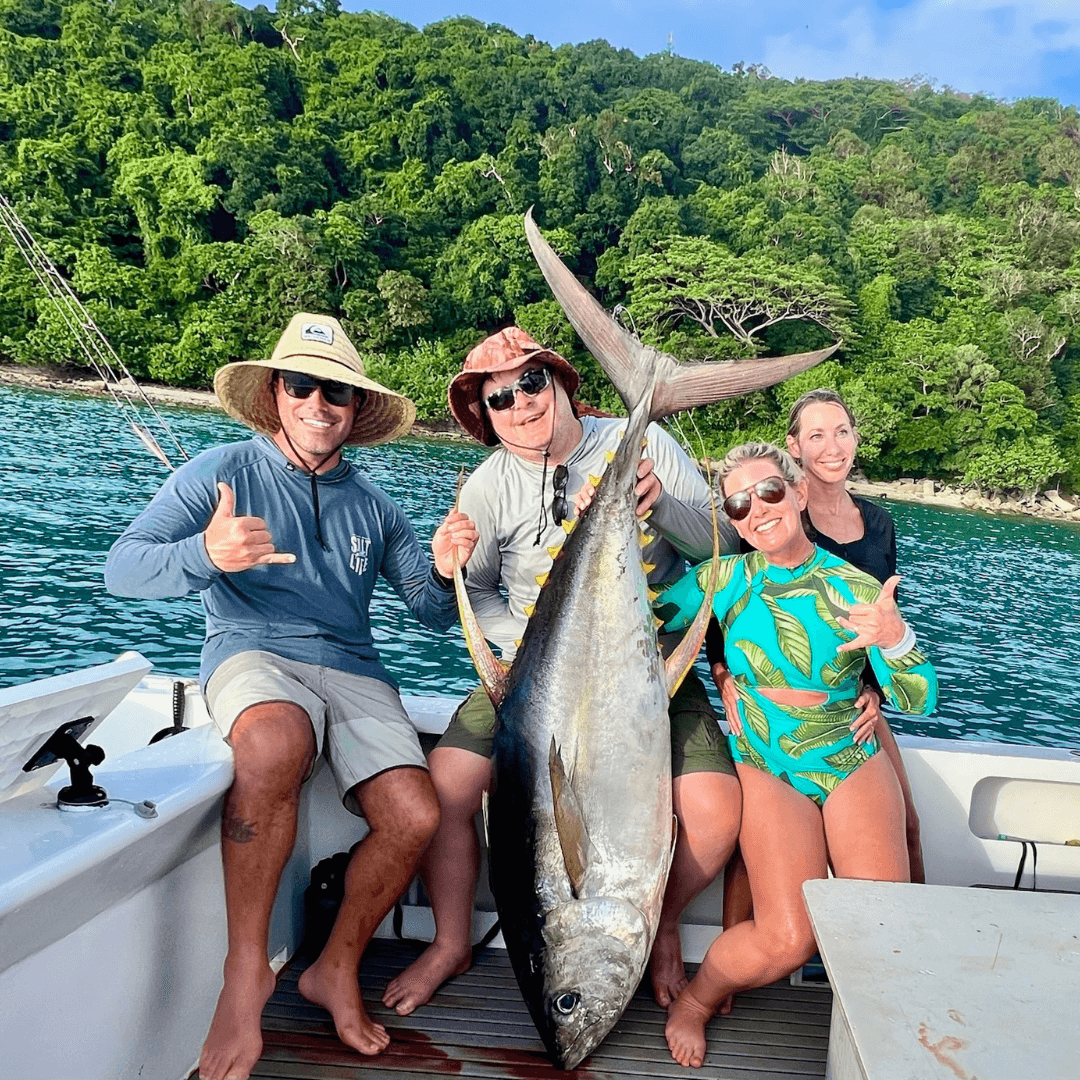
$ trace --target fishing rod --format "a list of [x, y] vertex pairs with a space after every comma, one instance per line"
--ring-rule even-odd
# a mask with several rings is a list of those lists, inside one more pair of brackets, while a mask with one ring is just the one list
[[[163, 435], [167, 435], [180, 459], [185, 462], [190, 458], [164, 418], [117, 354], [56, 267], [34, 238], [4, 195], [0, 192], [0, 221], [58, 311], [82, 352], [141, 443], [159, 462], [171, 471], [176, 468], [150, 429], [153, 422]], [[152, 415], [152, 421], [144, 421], [142, 409]]]

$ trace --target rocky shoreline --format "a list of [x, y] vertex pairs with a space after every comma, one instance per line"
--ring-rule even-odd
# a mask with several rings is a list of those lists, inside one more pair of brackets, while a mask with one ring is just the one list
[[[1016, 499], [984, 496], [974, 490], [965, 490], [930, 479], [904, 478], [895, 481], [877, 482], [855, 475], [849, 483], [851, 492], [863, 496], [942, 507], [1016, 516], [1030, 516], [1080, 524], [1080, 504], [1054, 490]], [[107, 392], [106, 385], [99, 379], [87, 375], [85, 369], [66, 367], [26, 366], [0, 363], [0, 384], [39, 390], [100, 396]], [[139, 389], [152, 403], [221, 410], [213, 391], [187, 389], [145, 382], [139, 384]], [[453, 423], [449, 421], [442, 424], [416, 424], [413, 434], [446, 438], [464, 438]]]

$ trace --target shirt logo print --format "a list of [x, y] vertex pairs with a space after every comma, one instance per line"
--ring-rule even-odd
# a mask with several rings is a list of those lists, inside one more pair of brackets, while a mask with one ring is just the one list
[[351, 539], [351, 546], [350, 569], [357, 574], [362, 574], [366, 571], [369, 561], [369, 554], [371, 543], [370, 538], [353, 535]]

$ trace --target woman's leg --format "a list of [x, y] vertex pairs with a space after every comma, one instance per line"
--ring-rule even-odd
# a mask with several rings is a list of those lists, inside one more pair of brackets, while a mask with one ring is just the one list
[[925, 883], [925, 874], [921, 844], [921, 827], [903, 760], [893, 732], [885, 718], [881, 716], [875, 728], [881, 750], [885, 752], [893, 766], [901, 789], [906, 818], [906, 842], [908, 854], [911, 882]]
[[700, 1067], [706, 1051], [705, 1026], [719, 1003], [732, 993], [770, 983], [796, 969], [814, 953], [814, 939], [800, 889], [805, 880], [827, 876], [827, 857], [821, 811], [810, 799], [770, 774], [739, 763], [737, 770], [742, 785], [744, 810], [739, 841], [753, 894], [754, 917], [727, 930], [712, 943], [700, 970], [672, 1007], [665, 1033], [673, 1058], [681, 1064]]
[[887, 881], [909, 881], [909, 869], [903, 796], [897, 776], [886, 754], [878, 752], [841, 782], [828, 796], [822, 811], [830, 863], [837, 877]]

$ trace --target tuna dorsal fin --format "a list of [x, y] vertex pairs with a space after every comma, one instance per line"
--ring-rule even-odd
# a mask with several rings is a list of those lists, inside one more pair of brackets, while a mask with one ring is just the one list
[[585, 345], [605, 370], [629, 410], [644, 397], [651, 385], [655, 383], [649, 418], [654, 419], [682, 410], [765, 388], [813, 366], [832, 354], [840, 343], [819, 351], [777, 358], [688, 364], [646, 345], [622, 328], [580, 283], [547, 244], [529, 212], [524, 217], [525, 232], [536, 261], [554, 295]]
[[[467, 646], [482, 684], [496, 708], [502, 701], [506, 693], [507, 671], [495, 656], [487, 642], [469, 599], [456, 547], [453, 553], [453, 577], [460, 621]], [[457, 495], [455, 499], [455, 510], [458, 506], [464, 469], [459, 476]]]
[[578, 897], [583, 886], [590, 852], [590, 842], [580, 806], [564, 767], [560, 752], [552, 735], [549, 751], [549, 769], [556, 827], [559, 838], [565, 866], [574, 896]]
[[673, 696], [694, 662], [701, 648], [712, 613], [712, 605], [719, 574], [719, 529], [716, 503], [710, 488], [713, 529], [713, 548], [709, 581], [703, 601], [695, 618], [681, 641], [665, 662], [669, 695]]

